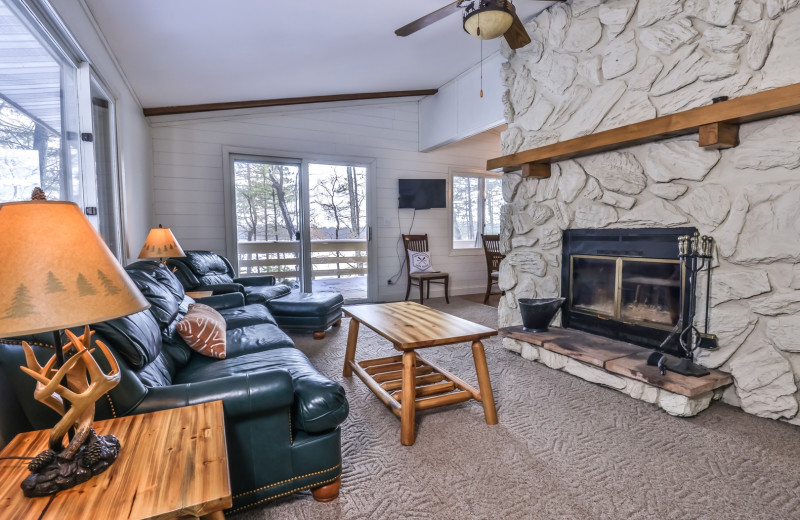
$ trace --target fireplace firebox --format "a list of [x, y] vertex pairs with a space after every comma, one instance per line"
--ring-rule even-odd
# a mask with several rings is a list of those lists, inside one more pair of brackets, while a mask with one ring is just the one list
[[685, 355], [678, 341], [677, 334], [670, 335], [683, 316], [687, 316], [694, 289], [691, 278], [683, 271], [679, 260], [678, 236], [694, 234], [695, 228], [652, 228], [648, 229], [617, 229], [605, 230], [573, 229], [564, 231], [562, 266], [562, 296], [566, 298], [562, 311], [562, 326], [588, 332], [681, 356]]

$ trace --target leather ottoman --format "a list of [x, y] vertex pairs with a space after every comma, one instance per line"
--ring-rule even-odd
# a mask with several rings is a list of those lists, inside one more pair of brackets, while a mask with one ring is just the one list
[[325, 332], [329, 326], [339, 326], [341, 322], [343, 299], [341, 293], [329, 292], [304, 293], [297, 291], [293, 291], [289, 294], [266, 302], [267, 307], [281, 329], [287, 330], [312, 331], [315, 339], [321, 339], [325, 337]]

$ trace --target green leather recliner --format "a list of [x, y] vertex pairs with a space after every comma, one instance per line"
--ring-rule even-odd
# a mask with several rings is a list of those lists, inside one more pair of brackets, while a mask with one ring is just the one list
[[[341, 449], [340, 426], [349, 410], [343, 387], [318, 372], [278, 326], [264, 305], [245, 305], [241, 293], [233, 293], [202, 300], [218, 309], [227, 321], [227, 358], [220, 360], [201, 356], [190, 349], [176, 332], [176, 326], [191, 302], [170, 270], [156, 262], [138, 262], [127, 267], [127, 271], [151, 304], [151, 309], [129, 316], [94, 325], [95, 339], [101, 339], [112, 351], [120, 365], [122, 381], [97, 403], [96, 419], [101, 419], [141, 413], [217, 400], [223, 400], [233, 500], [233, 512], [303, 489], [337, 489], [341, 473]], [[59, 417], [47, 407], [33, 399], [34, 380], [18, 369], [25, 364], [24, 354], [17, 341], [0, 339], [0, 375], [13, 389], [25, 416], [25, 422], [33, 429], [51, 428]], [[48, 334], [28, 337], [41, 363], [52, 355]]]

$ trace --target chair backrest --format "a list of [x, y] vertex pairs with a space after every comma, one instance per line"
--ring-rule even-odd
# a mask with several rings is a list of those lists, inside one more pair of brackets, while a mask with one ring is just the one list
[[505, 256], [500, 253], [499, 235], [489, 235], [481, 234], [484, 249], [487, 263], [487, 268], [490, 273], [499, 269], [500, 263]]
[[408, 251], [419, 252], [429, 252], [427, 234], [419, 235], [409, 235], [403, 234], [402, 236], [405, 254], [406, 271], [409, 272], [410, 268], [408, 257]]

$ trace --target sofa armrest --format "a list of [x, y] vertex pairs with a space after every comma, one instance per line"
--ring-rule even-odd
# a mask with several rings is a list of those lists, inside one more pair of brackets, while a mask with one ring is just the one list
[[196, 299], [197, 302], [207, 305], [218, 310], [244, 306], [245, 302], [244, 295], [239, 292], [232, 292], [230, 293], [220, 294], [202, 298]]
[[244, 286], [274, 286], [276, 281], [275, 277], [272, 275], [257, 275], [259, 276], [246, 277], [234, 278], [234, 282], [240, 284]]
[[291, 374], [284, 370], [270, 370], [262, 372], [232, 376], [196, 383], [190, 383], [151, 388], [145, 397], [132, 413], [138, 414], [197, 404], [219, 400], [223, 401], [226, 417], [233, 418], [244, 416], [249, 417], [260, 413], [289, 408], [294, 400], [294, 392]]

